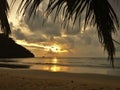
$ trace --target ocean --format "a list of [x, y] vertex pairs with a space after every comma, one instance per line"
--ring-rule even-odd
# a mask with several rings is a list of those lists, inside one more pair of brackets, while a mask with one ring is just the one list
[[107, 58], [97, 58], [83, 57], [77, 58], [79, 57], [63, 57], [59, 58], [55, 57], [42, 57], [38, 58], [20, 58], [6, 59], [8, 58], [4, 59], [0, 59], [0, 68], [4, 68], [17, 69], [21, 69], [38, 70], [42, 70], [52, 72], [59, 72], [76, 73], [82, 73], [101, 74], [105, 75], [120, 76], [120, 58], [115, 58], [114, 63], [115, 67], [113, 68], [109, 61], [108, 62]]

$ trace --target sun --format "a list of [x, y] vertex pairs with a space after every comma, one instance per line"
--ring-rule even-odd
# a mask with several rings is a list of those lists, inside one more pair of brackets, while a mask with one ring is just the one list
[[61, 47], [57, 45], [52, 45], [54, 46], [50, 46], [52, 47], [50, 48], [52, 52], [59, 53], [57, 52], [61, 52]]
[[54, 44], [50, 46], [45, 47], [47, 48], [47, 51], [54, 53], [59, 53], [68, 52], [68, 50], [62, 49], [62, 47], [60, 45]]

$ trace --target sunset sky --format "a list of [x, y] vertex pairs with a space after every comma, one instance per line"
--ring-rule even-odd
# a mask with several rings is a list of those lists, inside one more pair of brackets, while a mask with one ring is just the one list
[[[22, 19], [20, 15], [16, 14], [16, 11], [19, 5], [20, 0], [17, 0], [17, 1], [12, 9], [9, 13], [9, 20], [12, 32], [11, 36], [16, 40], [16, 42], [22, 45], [34, 53], [36, 57], [47, 56], [58, 56], [63, 57], [67, 56], [72, 57], [106, 57], [107, 55], [107, 54], [102, 46], [99, 42], [98, 40], [96, 28], [88, 26], [86, 31], [83, 31], [83, 27], [81, 24], [81, 29], [79, 29], [79, 25], [77, 22], [72, 30], [72, 28], [71, 25], [68, 30], [66, 30], [62, 28], [61, 27], [62, 17], [63, 19], [62, 15], [59, 15], [59, 19], [61, 19], [55, 23], [53, 22], [54, 18], [54, 15], [52, 15], [47, 19], [43, 17], [43, 12], [45, 9], [47, 5], [47, 1], [41, 4], [41, 5], [34, 18], [30, 20], [26, 17], [28, 14], [27, 12], [24, 16], [24, 18], [22, 15]], [[117, 51], [116, 56], [120, 56], [120, 46], [116, 44], [115, 44]], [[116, 35], [115, 35], [114, 39], [120, 42], [120, 36], [119, 31], [116, 38]], [[43, 27], [42, 25], [43, 19], [46, 21]], [[116, 9], [117, 14], [119, 17], [120, 19], [120, 15]], [[12, 0], [8, 0], [9, 4], [11, 1]], [[120, 7], [116, 6], [115, 9]], [[115, 6], [114, 3], [113, 5]], [[82, 22], [83, 24], [83, 21]]]

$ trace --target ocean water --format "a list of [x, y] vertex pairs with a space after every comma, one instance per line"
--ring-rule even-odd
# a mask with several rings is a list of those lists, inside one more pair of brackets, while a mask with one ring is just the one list
[[120, 58], [116, 58], [114, 61], [114, 63], [115, 67], [113, 68], [109, 61], [108, 62], [107, 58], [86, 58], [88, 57], [80, 58], [65, 57], [63, 58], [55, 58], [57, 57], [49, 58], [44, 57], [42, 58], [23, 58], [15, 59], [17, 58], [9, 59], [0, 59], [0, 68], [6, 68], [17, 69], [21, 69], [38, 70], [43, 70], [53, 72], [60, 72], [77, 73], [85, 73], [98, 74], [111, 75], [116, 76], [120, 76]]

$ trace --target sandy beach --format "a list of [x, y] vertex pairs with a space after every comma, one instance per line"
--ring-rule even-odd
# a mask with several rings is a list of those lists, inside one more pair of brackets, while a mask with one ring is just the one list
[[78, 74], [70, 73], [56, 72], [58, 73], [52, 72], [41, 71], [33, 70], [26, 70], [8, 69], [0, 69], [0, 90], [120, 90], [120, 77], [114, 76], [101, 75], [95, 74]]

